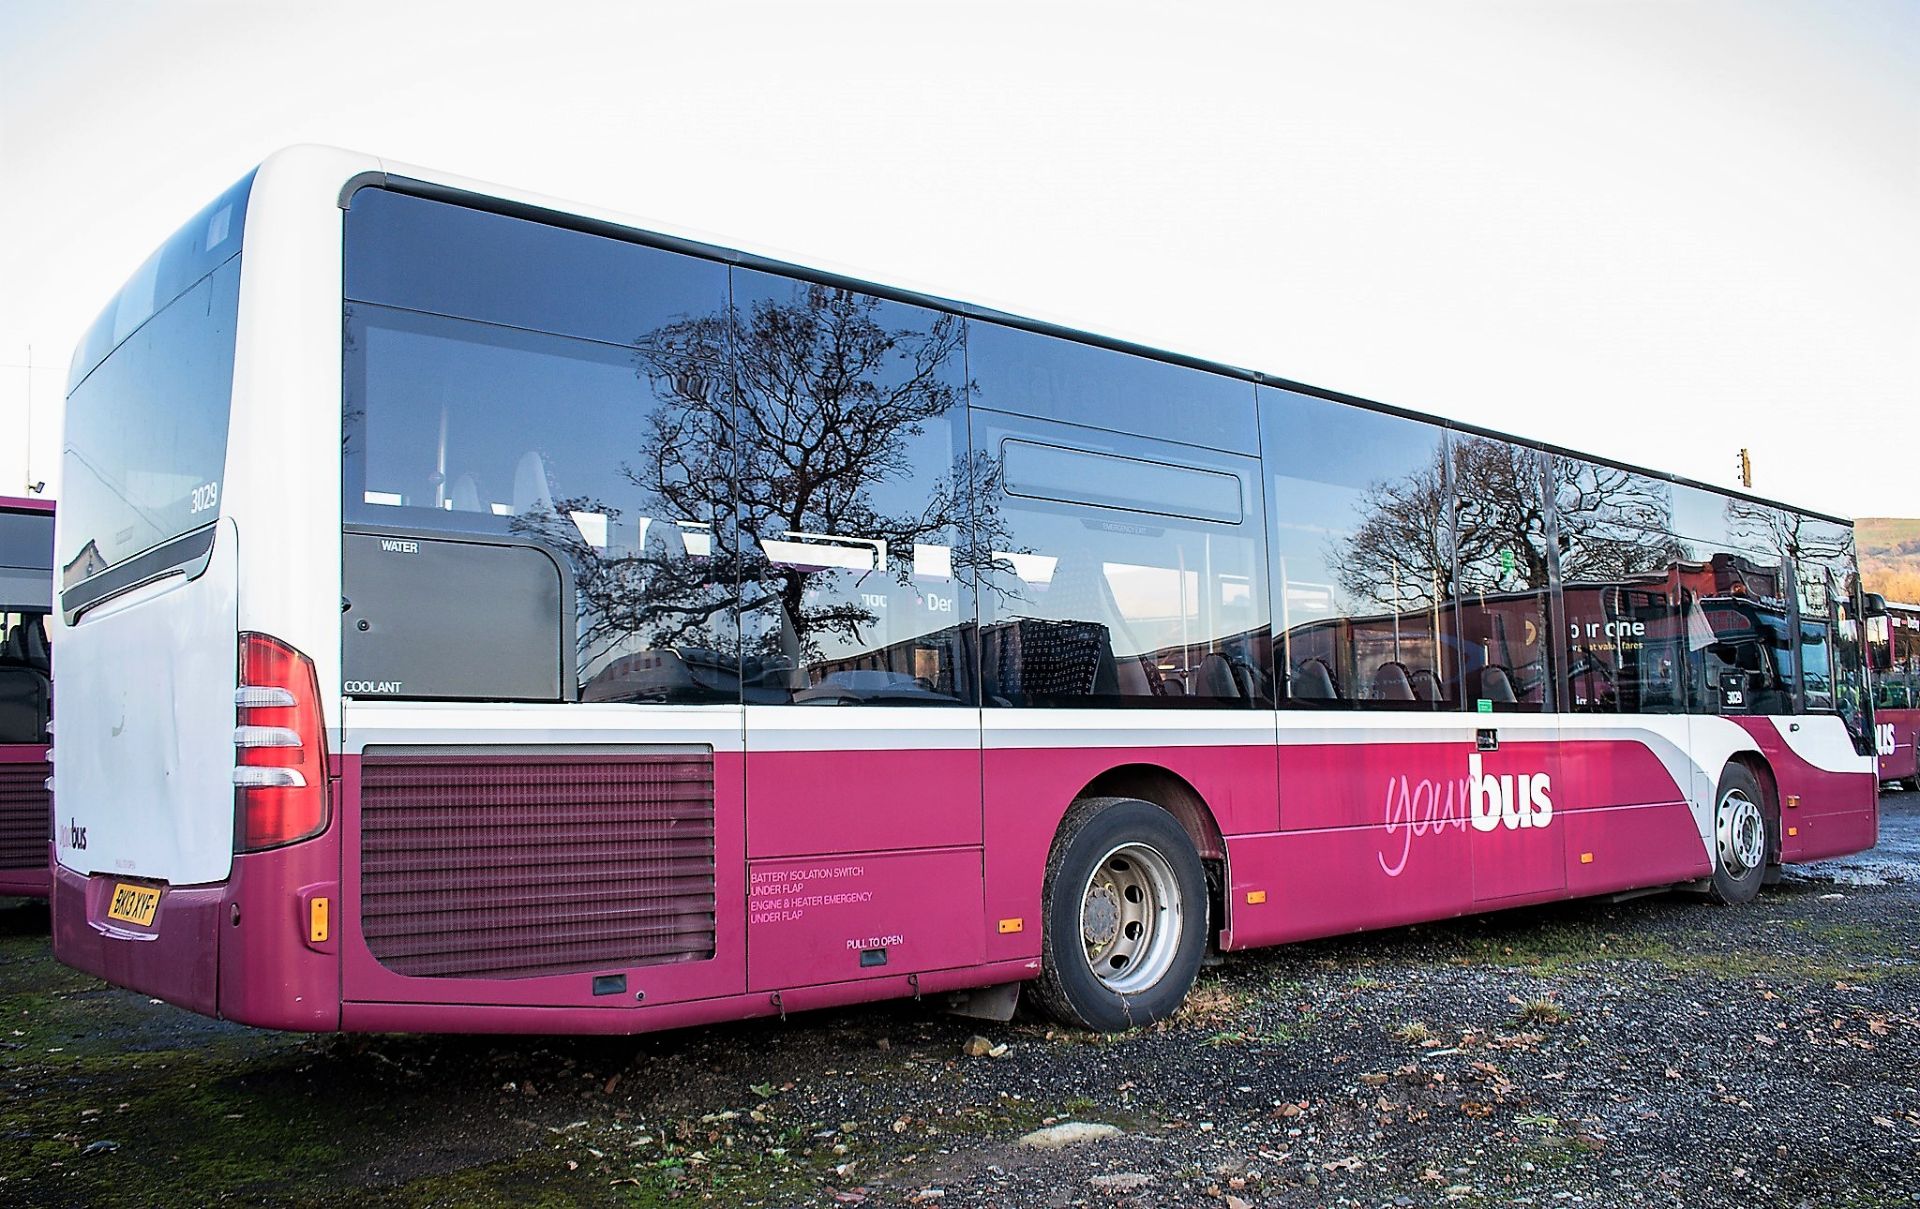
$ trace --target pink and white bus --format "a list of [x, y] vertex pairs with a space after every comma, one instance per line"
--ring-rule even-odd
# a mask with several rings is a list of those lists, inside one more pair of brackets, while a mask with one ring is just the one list
[[191, 220], [108, 306], [73, 364], [58, 547], [55, 953], [68, 964], [177, 1004], [255, 1025], [318, 1030], [634, 1032], [893, 997], [965, 993], [971, 1011], [1009, 1011], [1020, 986], [1061, 1019], [1109, 1030], [1163, 1018], [1180, 1004], [1205, 954], [1635, 888], [1690, 886], [1739, 903], [1788, 863], [1867, 849], [1877, 837], [1873, 727], [1848, 522], [1296, 384], [736, 251], [611, 214], [331, 149], [281, 152]]
[[51, 810], [48, 783], [51, 771], [47, 758], [52, 702], [50, 656], [45, 619], [51, 607], [54, 504], [49, 500], [0, 496], [0, 896], [46, 897], [50, 889]]
[[1884, 614], [1868, 618], [1869, 657], [1875, 674], [1876, 726], [1880, 781], [1895, 783], [1907, 791], [1920, 791], [1920, 605], [1888, 602]]

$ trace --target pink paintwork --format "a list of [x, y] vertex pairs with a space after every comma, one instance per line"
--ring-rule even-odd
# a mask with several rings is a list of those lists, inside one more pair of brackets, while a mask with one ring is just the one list
[[873, 750], [861, 752], [859, 775], [847, 776], [846, 753], [838, 751], [750, 751], [746, 759], [749, 809], [747, 825], [748, 857], [754, 859], [832, 852], [866, 852], [977, 845], [982, 841], [978, 749], [960, 750]]
[[1877, 780], [1872, 776], [1827, 772], [1806, 762], [1783, 741], [1770, 718], [1740, 718], [1735, 720], [1752, 736], [1776, 783], [1781, 805], [1780, 813], [1782, 860], [1790, 863], [1816, 860], [1863, 851], [1874, 846], [1878, 836]]
[[1684, 795], [1664, 766], [1643, 743], [1595, 738], [1555, 744], [1549, 731], [1533, 742], [1502, 742], [1497, 751], [1477, 752], [1471, 742], [1324, 745], [1280, 748], [1282, 785], [1296, 791], [1283, 796], [1282, 832], [1227, 838], [1230, 920], [1221, 947], [1246, 948], [1539, 902], [1691, 880], [1710, 868]]
[[230, 879], [208, 886], [164, 886], [153, 924], [144, 926], [109, 919], [106, 912], [118, 879], [108, 875], [86, 876], [57, 867], [52, 903], [53, 942], [61, 961], [113, 983], [207, 1014], [261, 1027], [326, 1032], [340, 1027], [340, 966], [336, 955], [308, 943], [300, 887], [329, 884], [338, 867], [338, 825], [307, 843], [235, 857]]
[[[219, 886], [167, 888], [151, 930], [104, 923], [113, 878], [61, 874], [55, 896], [56, 947], [68, 963], [176, 1003], [252, 1024], [299, 1029], [629, 1033], [1022, 980], [1038, 974], [1045, 861], [1064, 812], [1092, 785], [1134, 783], [1149, 773], [1188, 804], [1177, 811], [1205, 857], [1226, 863], [1220, 947], [1239, 949], [1566, 898], [1692, 881], [1710, 872], [1709, 854], [1683, 787], [1652, 745], [1666, 740], [1538, 722], [1479, 752], [1467, 726], [1418, 741], [1041, 747], [985, 746], [979, 750], [713, 753], [713, 957], [526, 977], [407, 977], [370, 952], [359, 922], [362, 758], [334, 759], [333, 825], [317, 840], [235, 858], [233, 879]], [[1823, 772], [1798, 756], [1769, 718], [1740, 722], [1781, 788], [1791, 861], [1871, 846], [1877, 824], [1871, 774]], [[316, 943], [303, 932], [316, 895], [332, 903], [332, 934]], [[750, 853], [754, 834], [771, 850], [794, 849], [814, 834], [817, 852]]]
[[889, 976], [979, 964], [985, 956], [980, 911], [982, 852], [978, 847], [753, 862], [749, 867], [748, 931], [749, 987], [760, 992], [818, 982]]
[[[1117, 769], [1161, 769], [1185, 782], [1211, 810], [1212, 822], [1223, 835], [1272, 829], [1278, 816], [1275, 750], [1272, 746], [1099, 747], [989, 749], [984, 753], [983, 772], [987, 844], [985, 850], [986, 960], [1009, 961], [1040, 956], [1041, 898], [1046, 862], [1060, 820], [1070, 803], [1098, 778]], [[1002, 931], [1002, 921], [1018, 921], [1018, 930]]]
[[[405, 976], [391, 971], [369, 950], [360, 925], [361, 860], [359, 851], [361, 758], [340, 758], [341, 774], [338, 813], [346, 841], [339, 875], [342, 887], [339, 917], [342, 996], [351, 1003], [432, 1006], [488, 1004], [520, 1008], [561, 1007], [600, 1012], [632, 1008], [638, 1003], [675, 1003], [740, 993], [746, 990], [746, 875], [742, 762], [738, 753], [716, 753], [714, 765], [715, 955], [709, 960], [622, 969], [610, 968], [510, 979]], [[628, 989], [620, 995], [594, 994], [593, 976], [626, 973]]]
[[1920, 709], [1882, 708], [1875, 710], [1875, 721], [1884, 739], [1879, 757], [1878, 774], [1881, 781], [1903, 781], [1920, 777]]

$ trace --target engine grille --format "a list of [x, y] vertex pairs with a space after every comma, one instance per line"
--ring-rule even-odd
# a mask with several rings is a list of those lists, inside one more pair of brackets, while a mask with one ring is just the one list
[[714, 952], [714, 797], [712, 754], [566, 754], [550, 756], [407, 755], [364, 759], [361, 776], [361, 915], [369, 950], [388, 968], [409, 976], [510, 978], [700, 960]]
[[47, 847], [52, 831], [50, 795], [45, 786], [45, 779], [51, 775], [51, 766], [44, 762], [0, 764], [0, 868], [13, 869], [44, 867], [49, 859]]

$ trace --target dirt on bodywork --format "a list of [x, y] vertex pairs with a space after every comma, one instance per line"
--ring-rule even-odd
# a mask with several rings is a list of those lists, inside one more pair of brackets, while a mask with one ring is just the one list
[[44, 905], [0, 901], [0, 1204], [573, 1205], [1305, 1206], [1327, 1204], [1910, 1205], [1920, 1194], [1920, 794], [1885, 796], [1881, 847], [1861, 857], [1796, 870], [1754, 904], [1729, 910], [1677, 895], [1522, 910], [1230, 957], [1204, 975], [1181, 1015], [1162, 1027], [1112, 1037], [1068, 1031], [1033, 1019], [985, 1026], [907, 1002], [631, 1039], [310, 1036], [265, 1033], [201, 1018], [69, 971], [50, 958]]

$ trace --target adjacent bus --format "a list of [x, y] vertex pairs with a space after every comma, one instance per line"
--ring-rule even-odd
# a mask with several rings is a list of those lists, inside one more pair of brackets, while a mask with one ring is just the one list
[[1205, 954], [1575, 897], [1681, 885], [1739, 903], [1790, 863], [1867, 849], [1877, 838], [1873, 721], [1851, 526], [1844, 520], [1289, 382], [722, 248], [602, 212], [324, 148], [277, 154], [190, 221], [109, 304], [73, 361], [58, 542], [55, 953], [68, 964], [180, 1005], [255, 1025], [314, 1030], [632, 1032], [902, 996], [962, 995], [969, 1011], [1008, 1012], [1020, 987], [1062, 1019], [1105, 1030], [1162, 1019], [1180, 1004]]
[[46, 622], [51, 607], [54, 504], [49, 500], [0, 496], [0, 896], [46, 897], [50, 889], [51, 806], [48, 785], [51, 769], [47, 760], [52, 704], [50, 652]]
[[1920, 791], [1920, 605], [1888, 602], [1884, 615], [1869, 618], [1868, 628], [1871, 662], [1875, 675], [1876, 724], [1879, 780], [1896, 784], [1906, 791]]

